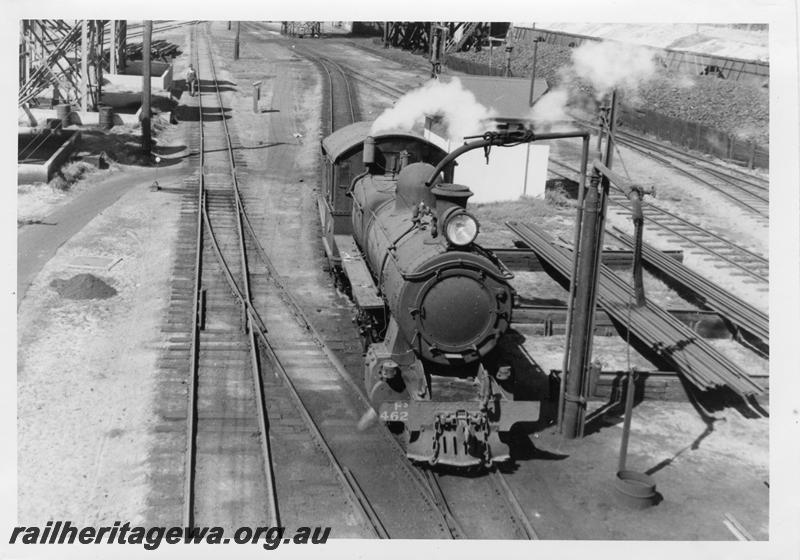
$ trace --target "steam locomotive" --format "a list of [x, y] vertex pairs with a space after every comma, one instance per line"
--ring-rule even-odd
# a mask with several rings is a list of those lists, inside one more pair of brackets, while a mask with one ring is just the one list
[[364, 382], [367, 393], [380, 418], [405, 435], [407, 455], [415, 461], [464, 467], [486, 465], [509, 460], [508, 432], [516, 422], [538, 420], [539, 402], [516, 399], [518, 381], [510, 365], [499, 355], [498, 344], [510, 325], [514, 293], [509, 281], [513, 276], [494, 255], [476, 243], [480, 224], [466, 207], [472, 193], [467, 186], [452, 183], [456, 157], [416, 133], [397, 130], [370, 135], [370, 122], [358, 122], [338, 130], [322, 140], [323, 182], [319, 202], [325, 250], [331, 265], [343, 277], [357, 308], [357, 320], [365, 343]]

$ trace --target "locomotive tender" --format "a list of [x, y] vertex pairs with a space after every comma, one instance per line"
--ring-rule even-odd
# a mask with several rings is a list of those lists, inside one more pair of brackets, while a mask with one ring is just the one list
[[358, 122], [333, 132], [321, 142], [324, 162], [323, 187], [319, 200], [325, 250], [332, 267], [344, 276], [358, 310], [357, 319], [365, 343], [364, 380], [367, 393], [382, 420], [403, 431], [407, 439], [407, 454], [412, 460], [463, 467], [486, 465], [510, 459], [507, 435], [514, 423], [538, 420], [539, 402], [517, 400], [515, 372], [498, 355], [498, 343], [510, 325], [514, 293], [508, 282], [512, 275], [495, 256], [475, 242], [480, 228], [477, 220], [467, 209], [470, 188], [452, 183], [455, 159], [430, 141], [410, 131], [388, 131], [370, 136], [370, 122]]

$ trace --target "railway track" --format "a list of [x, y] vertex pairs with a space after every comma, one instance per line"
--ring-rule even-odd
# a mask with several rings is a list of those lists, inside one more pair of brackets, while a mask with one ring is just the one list
[[[235, 266], [227, 273], [228, 289], [236, 295], [239, 317], [253, 338], [251, 348], [255, 347], [255, 337], [260, 343], [258, 357], [265, 357], [263, 380], [265, 398], [279, 385], [289, 391], [300, 418], [289, 410], [267, 397], [263, 406], [270, 415], [264, 423], [274, 452], [264, 454], [264, 466], [272, 462], [277, 503], [300, 499], [328, 518], [328, 526], [333, 511], [337, 517], [356, 518], [371, 531], [362, 530], [359, 536], [434, 538], [453, 536], [458, 524], [439, 510], [429, 492], [383, 426], [373, 425], [357, 433], [354, 428], [360, 416], [369, 409], [335, 371], [342, 366], [306, 322], [304, 315], [282, 282], [252, 226], [239, 196], [231, 138], [228, 134], [222, 97], [216, 90], [217, 108], [201, 108], [200, 114], [222, 115], [214, 122], [224, 128], [227, 146], [202, 147], [201, 153], [213, 153], [227, 159], [235, 200], [228, 201], [241, 225], [239, 239], [243, 240], [234, 252], [245, 255], [251, 287], [238, 283]], [[320, 461], [301, 456], [304, 445], [275, 445], [280, 439], [271, 418], [283, 418], [283, 423], [310, 431], [314, 437], [313, 447], [322, 448], [348, 496], [353, 512], [343, 516], [342, 506], [319, 500], [332, 492], [331, 481], [310, 480], [306, 473]], [[210, 159], [201, 165], [206, 173], [222, 175], [223, 161]], [[203, 218], [207, 230], [214, 231], [212, 219]], [[220, 250], [216, 255], [220, 264], [229, 261]], [[275, 374], [279, 382], [268, 381], [267, 371]], [[213, 77], [213, 55], [209, 52], [209, 70]], [[231, 250], [234, 243], [219, 242], [220, 247]], [[309, 524], [308, 517], [298, 517], [296, 521]], [[198, 61], [199, 74], [204, 74], [203, 64]], [[208, 87], [202, 84], [200, 100]], [[287, 515], [280, 514], [281, 521], [285, 524]], [[206, 322], [210, 318], [206, 311], [202, 316]], [[280, 461], [282, 448], [285, 462]]]
[[617, 142], [654, 160], [722, 195], [732, 202], [748, 211], [756, 217], [768, 222], [769, 214], [769, 183], [760, 178], [725, 168], [685, 152], [680, 151], [665, 144], [623, 131], [617, 131], [614, 136]]
[[[194, 296], [192, 300], [194, 324], [191, 351], [183, 520], [186, 525], [236, 527], [245, 525], [278, 526], [288, 518], [297, 523], [314, 523], [331, 526], [330, 515], [313, 514], [320, 506], [342, 512], [344, 520], [336, 529], [340, 536], [386, 536], [369, 508], [369, 503], [360, 498], [352, 478], [339, 465], [307, 411], [276, 355], [261, 316], [256, 311], [252, 302], [269, 290], [249, 272], [248, 253], [250, 249], [236, 173], [237, 164], [223, 100], [218, 85], [210, 45], [205, 45], [205, 57], [198, 53], [204, 48], [195, 41], [195, 59], [199, 74], [212, 77], [202, 83], [196, 104], [199, 126], [199, 155], [198, 208]], [[303, 504], [297, 505], [297, 495], [301, 495]]]
[[[256, 522], [267, 525], [280, 524], [271, 453], [258, 352], [250, 318], [243, 313], [243, 305], [231, 294], [241, 286], [245, 293], [245, 301], [250, 301], [250, 287], [241, 221], [236, 210], [236, 193], [227, 167], [232, 165], [220, 148], [227, 137], [222, 106], [202, 101], [208, 86], [203, 86], [191, 105], [196, 108], [199, 122], [199, 176], [195, 276], [192, 304], [193, 327], [190, 356], [189, 402], [187, 424], [183, 523], [187, 526], [202, 525], [220, 525], [230, 527]], [[205, 56], [201, 56], [195, 32], [193, 55], [199, 75], [213, 75]]]
[[[649, 226], [655, 226], [658, 233], [685, 248], [702, 251], [707, 258], [713, 260], [717, 266], [728, 269], [731, 275], [741, 277], [744, 282], [753, 283], [758, 290], [767, 290], [769, 285], [769, 260], [748, 249], [731, 242], [713, 232], [660, 207], [650, 202], [645, 202], [645, 223]], [[579, 170], [551, 157], [549, 161], [551, 165], [550, 173], [575, 181], [579, 174]], [[626, 197], [617, 188], [612, 188], [609, 197], [612, 211], [630, 214], [630, 205]], [[562, 170], [557, 171], [553, 166]]]

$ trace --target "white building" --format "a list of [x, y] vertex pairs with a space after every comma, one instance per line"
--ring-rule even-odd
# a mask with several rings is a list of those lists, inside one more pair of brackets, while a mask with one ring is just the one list
[[[467, 186], [475, 193], [470, 202], [489, 202], [515, 200], [522, 196], [544, 196], [549, 146], [545, 144], [530, 143], [511, 147], [492, 147], [488, 165], [483, 150], [474, 150], [466, 153], [458, 158], [453, 181]], [[507, 124], [530, 123], [531, 100], [535, 101], [547, 91], [547, 83], [543, 80], [537, 79], [531, 92], [531, 80], [526, 78], [505, 78], [493, 76], [459, 76], [462, 86], [473, 94], [479, 103], [494, 110], [495, 116], [494, 121], [499, 127]], [[423, 136], [449, 152], [460, 146], [463, 141], [446, 139], [445, 127], [440, 118], [433, 116], [426, 118]], [[440, 76], [444, 82], [453, 78], [447, 76]]]

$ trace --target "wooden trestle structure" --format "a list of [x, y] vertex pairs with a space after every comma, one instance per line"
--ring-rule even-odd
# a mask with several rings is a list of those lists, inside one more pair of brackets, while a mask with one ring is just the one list
[[126, 67], [127, 21], [99, 20], [21, 20], [19, 54], [19, 88], [18, 105], [36, 103], [36, 97], [52, 87], [54, 101], [59, 100], [80, 105], [82, 110], [96, 109], [100, 99], [103, 72], [117, 73]]
[[511, 24], [500, 22], [411, 22], [389, 21], [379, 23], [382, 29], [385, 45], [411, 50], [430, 51], [433, 45], [437, 29], [444, 29], [446, 38], [444, 52], [449, 53], [463, 51], [472, 48], [479, 48], [485, 39], [505, 37]]

